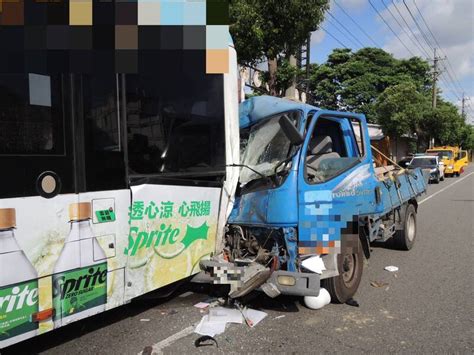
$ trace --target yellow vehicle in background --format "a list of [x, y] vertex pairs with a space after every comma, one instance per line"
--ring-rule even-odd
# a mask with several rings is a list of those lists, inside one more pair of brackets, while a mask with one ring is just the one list
[[468, 152], [465, 150], [459, 150], [458, 156], [456, 161], [455, 162], [455, 168], [457, 169], [459, 165], [459, 168], [461, 174], [467, 166], [469, 162], [468, 157]]
[[[426, 153], [430, 155], [437, 154], [439, 158], [444, 164], [445, 169], [444, 172], [445, 176], [459, 176], [463, 171], [465, 165], [467, 165], [467, 152], [465, 155], [465, 159], [460, 160], [458, 159], [460, 150], [459, 151], [459, 147], [445, 146], [435, 147], [427, 150]], [[466, 164], [462, 164], [465, 160]]]

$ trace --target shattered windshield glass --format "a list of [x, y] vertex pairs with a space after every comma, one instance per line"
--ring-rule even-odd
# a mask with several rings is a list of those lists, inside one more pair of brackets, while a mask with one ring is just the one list
[[[270, 176], [274, 174], [275, 167], [282, 161], [287, 158], [289, 153], [291, 144], [279, 125], [279, 120], [282, 115], [286, 115], [296, 124], [300, 116], [300, 112], [291, 112], [278, 115], [265, 120], [261, 123], [257, 124], [250, 129], [248, 140], [242, 156], [242, 164], [250, 167], [265, 176]], [[247, 168], [242, 168], [240, 176], [240, 182], [243, 185], [255, 179], [261, 178], [260, 175]]]

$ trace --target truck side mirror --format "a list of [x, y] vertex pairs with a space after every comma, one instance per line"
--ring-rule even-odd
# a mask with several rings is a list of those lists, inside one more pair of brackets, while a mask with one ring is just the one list
[[291, 144], [296, 146], [300, 145], [304, 142], [304, 138], [298, 130], [291, 121], [287, 115], [282, 115], [279, 120], [279, 124], [282, 130], [286, 137], [290, 140]]

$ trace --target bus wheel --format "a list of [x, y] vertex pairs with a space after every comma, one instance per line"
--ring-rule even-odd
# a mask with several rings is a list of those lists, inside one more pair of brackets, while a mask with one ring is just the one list
[[337, 257], [339, 275], [332, 278], [321, 280], [321, 287], [325, 288], [329, 293], [333, 302], [338, 303], [344, 303], [354, 296], [359, 286], [363, 271], [363, 260], [364, 258], [362, 245], [359, 238], [357, 250], [352, 253], [339, 254]]
[[397, 230], [395, 234], [392, 238], [392, 245], [395, 249], [402, 250], [409, 250], [413, 247], [416, 237], [417, 226], [416, 225], [416, 210], [413, 204], [408, 204], [404, 209], [401, 216], [402, 230]]

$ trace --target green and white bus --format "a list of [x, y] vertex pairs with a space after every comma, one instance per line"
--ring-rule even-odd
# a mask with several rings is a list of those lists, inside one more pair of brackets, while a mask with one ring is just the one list
[[218, 248], [238, 177], [238, 170], [227, 166], [238, 163], [239, 155], [237, 63], [235, 49], [229, 47], [229, 74], [205, 74], [205, 51], [160, 51], [157, 70], [149, 74], [64, 74], [46, 73], [0, 74], [0, 318], [0, 349], [103, 311], [123, 305], [136, 297], [186, 278], [198, 272], [200, 259], [208, 257]]

